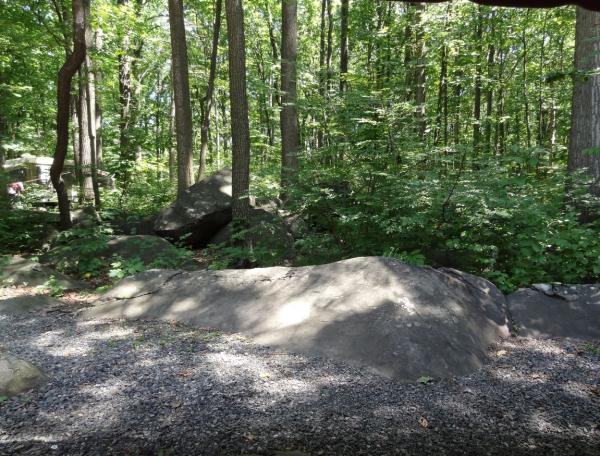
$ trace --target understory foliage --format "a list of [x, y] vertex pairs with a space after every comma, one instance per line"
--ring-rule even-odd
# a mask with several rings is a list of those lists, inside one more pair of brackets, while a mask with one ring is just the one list
[[[399, 1], [351, 0], [348, 21], [348, 68], [343, 91], [340, 87], [341, 1], [331, 0], [330, 11], [321, 9], [328, 2], [305, 0], [298, 2], [298, 104], [300, 140], [300, 168], [287, 190], [285, 210], [301, 218], [306, 228], [295, 240], [293, 260], [267, 242], [248, 245], [241, 240], [256, 235], [247, 227], [233, 235], [232, 242], [215, 244], [208, 253], [213, 268], [325, 263], [359, 255], [383, 255], [421, 265], [450, 266], [487, 277], [506, 291], [535, 282], [600, 282], [600, 226], [597, 218], [598, 202], [586, 194], [585, 177], [566, 174], [573, 92], [575, 31], [575, 8], [533, 9], [492, 8], [463, 0], [420, 6]], [[170, 39], [166, 0], [92, 1], [91, 24], [96, 43], [89, 53], [96, 76], [96, 102], [102, 113], [99, 132], [103, 148], [99, 169], [115, 178], [115, 188], [102, 187], [102, 208], [148, 217], [175, 200], [177, 173]], [[55, 7], [69, 8], [70, 1], [0, 0], [0, 151], [7, 160], [27, 154], [51, 156], [54, 144], [56, 76], [73, 36]], [[281, 106], [281, 1], [244, 0], [251, 157], [251, 194], [263, 203], [280, 196], [281, 140], [279, 121]], [[185, 21], [193, 127], [194, 171], [198, 170], [202, 118], [210, 66], [214, 2], [185, 0]], [[224, 16], [218, 47], [214, 97], [209, 116], [207, 173], [231, 166], [231, 146], [227, 26]], [[19, 211], [0, 200], [0, 253], [33, 252], [40, 250], [57, 214], [32, 212], [35, 195], [28, 193]], [[65, 232], [58, 241], [81, 259], [64, 270], [84, 276], [112, 275], [116, 278], [141, 269], [139, 263], [115, 258], [98, 260], [97, 251], [111, 234], [99, 229]], [[73, 97], [83, 78], [74, 78]], [[73, 143], [67, 159], [74, 159]], [[123, 99], [130, 100], [125, 115]]]
[[295, 198], [314, 234], [298, 243], [303, 264], [364, 255], [385, 255], [420, 265], [447, 266], [484, 276], [506, 291], [535, 282], [597, 282], [600, 278], [600, 221], [580, 223], [580, 207], [598, 208], [598, 202], [586, 194], [586, 179], [568, 179], [564, 171], [540, 165], [538, 161], [522, 162], [517, 154], [474, 160], [460, 165], [460, 160], [440, 158], [441, 164], [433, 168], [421, 165], [419, 170], [419, 160], [391, 169], [377, 171], [367, 164], [362, 167], [357, 163], [325, 170], [306, 166]]

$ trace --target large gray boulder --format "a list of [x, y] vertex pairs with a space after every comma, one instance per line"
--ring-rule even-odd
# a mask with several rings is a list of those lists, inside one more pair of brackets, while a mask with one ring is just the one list
[[47, 378], [45, 374], [32, 364], [26, 361], [13, 356], [6, 352], [0, 349], [0, 396], [10, 397], [33, 388], [45, 382]]
[[17, 315], [44, 309], [48, 310], [60, 306], [60, 301], [59, 301], [48, 296], [40, 295], [26, 295], [24, 296], [20, 296], [4, 298], [0, 298], [0, 315]]
[[37, 286], [47, 285], [52, 278], [54, 285], [59, 286], [66, 290], [78, 290], [86, 288], [86, 284], [66, 276], [47, 266], [20, 256], [16, 255], [14, 256], [0, 257], [0, 287], [16, 285]]
[[562, 285], [538, 284], [528, 288], [519, 290], [511, 294], [506, 298], [516, 331], [519, 335], [531, 337], [570, 337], [588, 339], [600, 339], [600, 284], [592, 285]]
[[194, 246], [204, 246], [224, 226], [231, 221], [232, 215], [231, 211], [232, 193], [232, 177], [231, 170], [226, 169], [204, 179], [193, 185], [175, 202], [161, 211], [154, 222], [154, 229], [157, 234], [167, 238], [181, 241]]
[[207, 328], [216, 328], [229, 332], [239, 332], [252, 337], [259, 343], [295, 352], [326, 356], [335, 359], [369, 367], [383, 375], [409, 381], [424, 375], [439, 377], [466, 374], [480, 367], [486, 360], [488, 346], [508, 334], [504, 296], [488, 281], [452, 270], [438, 270], [416, 267], [384, 257], [364, 257], [324, 265], [294, 268], [280, 267], [244, 270], [200, 271], [155, 270], [125, 279], [96, 302], [95, 306], [82, 310], [81, 318], [115, 318], [175, 320]]

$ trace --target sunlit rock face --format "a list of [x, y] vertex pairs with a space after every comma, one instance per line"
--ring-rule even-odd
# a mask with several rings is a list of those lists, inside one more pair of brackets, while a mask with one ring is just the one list
[[444, 377], [469, 373], [482, 365], [486, 359], [488, 346], [499, 338], [508, 335], [505, 298], [489, 281], [453, 270], [438, 270], [413, 266], [384, 257], [362, 257], [324, 265], [294, 268], [278, 267], [247, 270], [203, 271], [194, 272], [172, 271], [151, 271], [125, 279], [92, 307], [83, 311], [81, 318], [154, 318], [169, 321], [174, 320], [200, 326], [241, 333], [253, 337], [256, 342], [291, 351], [322, 356], [369, 367], [380, 374], [402, 380], [413, 381], [422, 376]]
[[47, 380], [46, 376], [36, 367], [24, 360], [15, 357], [0, 349], [0, 396], [4, 396], [9, 397], [31, 389]]
[[189, 188], [178, 200], [162, 210], [158, 215], [154, 223], [154, 229], [156, 233], [169, 239], [182, 241], [194, 246], [203, 246], [223, 227], [231, 221], [232, 181], [231, 170], [225, 169], [200, 181]]

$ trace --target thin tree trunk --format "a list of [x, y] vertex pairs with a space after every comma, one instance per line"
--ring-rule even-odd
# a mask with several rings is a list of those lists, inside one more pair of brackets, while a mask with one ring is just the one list
[[95, 79], [91, 60], [88, 55], [84, 64], [87, 74], [86, 82], [84, 86], [86, 93], [87, 110], [88, 118], [88, 132], [90, 145], [91, 161], [91, 174], [95, 208], [100, 208], [101, 203], [98, 180], [98, 161], [96, 148], [97, 144], [96, 123], [96, 90]]
[[92, 139], [90, 136], [90, 127], [89, 123], [91, 116], [89, 112], [88, 90], [87, 89], [88, 82], [86, 72], [85, 60], [80, 70], [79, 87], [79, 100], [80, 104], [79, 129], [80, 155], [80, 164], [82, 177], [81, 186], [81, 198], [85, 204], [90, 204], [94, 199], [94, 189], [92, 175]]
[[594, 180], [589, 190], [592, 194], [600, 196], [600, 75], [596, 74], [584, 76], [585, 73], [595, 70], [600, 67], [600, 12], [593, 12], [577, 7], [577, 14], [575, 58], [575, 69], [580, 73], [576, 78], [573, 91], [573, 106], [571, 124], [571, 133], [568, 160], [568, 168], [570, 172], [584, 170]]
[[[487, 76], [488, 80], [487, 84], [486, 101], [486, 111], [485, 134], [485, 143], [487, 148], [487, 152], [490, 153], [493, 149], [491, 142], [492, 119], [493, 107], [493, 91], [494, 85], [492, 80], [493, 76], [493, 71], [495, 56], [495, 47], [493, 43], [490, 43], [488, 48], [487, 71]], [[494, 38], [494, 26], [492, 22], [492, 41]], [[495, 19], [492, 14], [492, 21]]]
[[282, 0], [282, 40], [281, 49], [282, 53], [281, 66], [282, 106], [280, 114], [281, 142], [281, 184], [282, 196], [286, 197], [285, 192], [297, 173], [298, 165], [299, 131], [297, 104], [297, 72], [296, 68], [297, 54], [297, 0]]
[[331, 84], [332, 74], [331, 63], [333, 48], [333, 21], [332, 4], [333, 0], [328, 0], [327, 5], [328, 30], [327, 33], [327, 42], [326, 65], [327, 69], [326, 76], [326, 83], [327, 93], [329, 93], [331, 89]]
[[245, 49], [244, 16], [242, 0], [226, 0], [226, 15], [228, 32], [230, 104], [231, 112], [232, 162], [232, 210], [233, 220], [246, 221], [250, 213], [249, 194], [250, 135], [249, 130], [248, 107], [246, 84], [246, 60]]
[[55, 153], [50, 172], [51, 180], [57, 193], [60, 213], [60, 225], [63, 230], [71, 227], [70, 207], [69, 200], [62, 174], [68, 146], [69, 128], [69, 110], [71, 82], [74, 75], [85, 60], [86, 55], [85, 32], [85, 23], [84, 4], [90, 0], [72, 0], [73, 31], [74, 43], [73, 53], [68, 57], [58, 73], [57, 92], [57, 115], [56, 122], [57, 140]]
[[193, 184], [193, 133], [189, 86], [187, 51], [184, 19], [183, 0], [169, 0], [169, 18], [171, 39], [173, 88], [175, 104], [175, 126], [177, 142], [178, 180], [177, 193], [179, 197]]
[[347, 89], [347, 79], [349, 55], [348, 54], [348, 32], [349, 0], [341, 0], [341, 18], [340, 41], [340, 75], [339, 90], [342, 95]]
[[422, 21], [422, 14], [425, 9], [425, 4], [418, 3], [414, 5], [416, 10], [415, 21], [416, 25], [415, 42], [415, 58], [416, 62], [414, 83], [415, 87], [415, 97], [417, 124], [417, 133], [420, 140], [424, 139], [426, 128], [426, 124], [425, 111], [426, 107], [425, 103], [426, 99], [426, 73], [425, 52], [424, 29]]
[[201, 180], [205, 176], [206, 170], [206, 158], [208, 150], [208, 146], [210, 122], [210, 115], [212, 106], [214, 91], [214, 84], [216, 75], [218, 47], [221, 23], [222, 0], [216, 0], [215, 7], [215, 19], [213, 29], [213, 33], [211, 55], [209, 75], [205, 97], [202, 101], [201, 135], [200, 156], [200, 161], [197, 180]]
[[70, 108], [71, 112], [72, 138], [72, 146], [74, 165], [74, 178], [73, 180], [78, 186], [81, 182], [81, 153], [79, 137], [80, 133], [79, 132], [79, 98], [78, 93], [71, 96], [71, 104]]
[[477, 51], [477, 57], [475, 83], [474, 104], [473, 141], [473, 151], [475, 156], [479, 155], [479, 152], [481, 140], [481, 119], [482, 79], [481, 58], [483, 51], [482, 45], [483, 33], [483, 14], [481, 5], [478, 6], [478, 16], [477, 27], [475, 36]]
[[169, 176], [169, 180], [172, 181], [175, 179], [176, 169], [176, 160], [174, 146], [175, 141], [174, 140], [175, 133], [174, 131], [175, 107], [175, 103], [172, 93], [171, 98], [170, 107], [171, 105], [169, 120], [169, 155], [168, 160]]
[[[133, 147], [131, 135], [131, 112], [133, 92], [132, 81], [132, 62], [130, 38], [130, 31], [126, 30], [121, 42], [121, 51], [118, 56], [119, 78], [119, 99], [120, 109], [119, 113], [120, 117], [119, 124], [119, 151], [120, 151], [122, 178], [125, 182], [129, 180], [129, 168], [135, 157]], [[117, 0], [117, 4], [123, 8], [127, 8], [130, 0]]]
[[[326, 56], [326, 45], [325, 33], [326, 13], [328, 0], [321, 0], [320, 32], [319, 61], [319, 93], [321, 100], [325, 100], [326, 88], [326, 70], [325, 66]], [[323, 147], [324, 143], [324, 135], [323, 126], [324, 120], [320, 115], [318, 119], [320, 123], [317, 129], [317, 142], [316, 147], [319, 148]]]

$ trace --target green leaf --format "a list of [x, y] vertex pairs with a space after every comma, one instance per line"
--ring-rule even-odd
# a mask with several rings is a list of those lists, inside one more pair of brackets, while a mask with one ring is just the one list
[[424, 385], [428, 384], [433, 381], [433, 378], [428, 376], [422, 376], [417, 379], [417, 382]]

